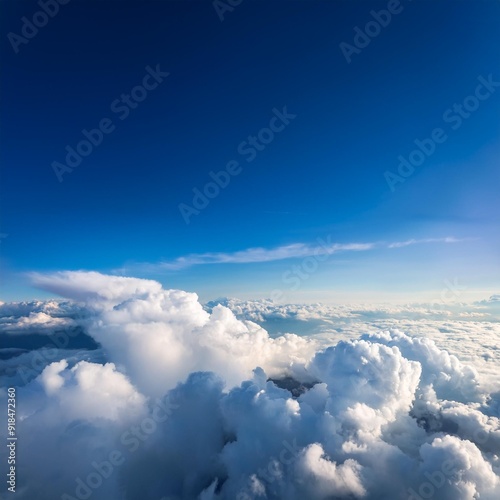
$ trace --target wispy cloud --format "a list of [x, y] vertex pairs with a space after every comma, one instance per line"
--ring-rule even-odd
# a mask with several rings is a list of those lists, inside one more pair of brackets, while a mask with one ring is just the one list
[[435, 238], [415, 239], [411, 239], [399, 242], [396, 242], [388, 244], [388, 248], [399, 248], [417, 244], [434, 243], [455, 243], [465, 241], [468, 239], [460, 239], [453, 237], [446, 237], [444, 238]]
[[[219, 264], [240, 264], [268, 262], [296, 258], [302, 258], [310, 256], [332, 255], [341, 252], [366, 251], [376, 248], [400, 248], [416, 244], [435, 243], [456, 243], [465, 240], [452, 237], [438, 238], [414, 239], [399, 242], [337, 243], [332, 243], [330, 235], [326, 239], [318, 238], [315, 244], [297, 243], [271, 248], [255, 247], [233, 252], [220, 252], [192, 253], [172, 260], [155, 263], [141, 263], [131, 265], [135, 269], [139, 268], [146, 271], [175, 271], [198, 265]], [[123, 272], [130, 268], [119, 270]]]
[[301, 258], [309, 256], [331, 254], [343, 251], [362, 251], [371, 249], [375, 245], [372, 243], [355, 243], [345, 244], [331, 243], [327, 241], [318, 240], [318, 244], [314, 245], [302, 243], [296, 243], [269, 249], [260, 247], [247, 249], [229, 253], [217, 252], [213, 253], [191, 254], [176, 259], [172, 261], [162, 262], [158, 264], [161, 268], [169, 270], [175, 270], [202, 264], [232, 264], [252, 263], [276, 261], [293, 258]]

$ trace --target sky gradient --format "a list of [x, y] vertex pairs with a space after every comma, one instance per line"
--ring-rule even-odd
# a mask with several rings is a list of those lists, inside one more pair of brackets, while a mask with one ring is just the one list
[[[24, 15], [30, 20], [40, 8], [36, 2], [3, 2], [0, 89], [2, 106], [0, 231], [1, 301], [45, 296], [30, 285], [30, 273], [63, 270], [90, 270], [157, 279], [166, 287], [197, 292], [203, 300], [232, 295], [243, 299], [270, 297], [275, 289], [282, 292], [281, 300], [309, 302], [438, 300], [445, 283], [459, 282], [465, 296], [486, 297], [497, 290], [500, 273], [499, 241], [500, 65], [499, 2], [451, 2], [403, 1], [386, 25], [347, 61], [340, 44], [354, 44], [354, 37], [388, 2], [286, 2], [244, 2], [219, 16], [211, 2], [85, 2], [74, 0], [65, 5], [26, 43], [13, 47], [8, 33], [21, 34]], [[57, 178], [52, 163], [65, 163], [66, 147], [73, 148], [105, 119], [108, 132], [77, 167]], [[404, 178], [397, 166], [419, 146], [432, 152]], [[215, 175], [223, 185], [203, 209], [192, 206], [197, 190], [204, 191]], [[389, 181], [387, 171], [399, 176], [399, 182]], [[429, 147], [428, 137], [440, 138]], [[195, 210], [186, 218], [186, 205]], [[142, 84], [147, 91], [132, 90]]]

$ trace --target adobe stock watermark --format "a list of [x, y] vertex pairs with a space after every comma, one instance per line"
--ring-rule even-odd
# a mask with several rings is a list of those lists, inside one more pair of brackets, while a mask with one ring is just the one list
[[458, 278], [454, 276], [453, 282], [447, 279], [444, 280], [445, 287], [441, 290], [440, 297], [442, 303], [446, 304], [457, 301], [463, 293], [467, 290], [467, 286], [460, 285], [458, 282]]
[[80, 476], [74, 479], [76, 484], [74, 492], [74, 496], [66, 493], [61, 495], [61, 500], [86, 500], [90, 498], [95, 490], [101, 487], [104, 482], [111, 477], [115, 470], [121, 467], [127, 460], [127, 453], [130, 455], [139, 449], [142, 444], [154, 434], [158, 428], [158, 424], [165, 422], [179, 406], [170, 401], [168, 394], [162, 398], [157, 398], [151, 412], [150, 416], [144, 417], [138, 425], [132, 425], [121, 433], [120, 438], [120, 444], [125, 447], [125, 453], [117, 449], [112, 450], [108, 455], [106, 460], [99, 462], [93, 461], [90, 465], [92, 469], [83, 480]]
[[[186, 224], [190, 224], [192, 216], [198, 215], [209, 205], [210, 201], [217, 197], [221, 191], [229, 185], [232, 177], [239, 175], [244, 169], [238, 160], [231, 160], [226, 165], [225, 169], [215, 172], [210, 170], [209, 177], [212, 179], [206, 183], [201, 190], [196, 187], [192, 190], [194, 195], [190, 204], [184, 203], [179, 203], [178, 208], [182, 217]], [[252, 162], [274, 139], [276, 134], [282, 132], [285, 128], [297, 115], [289, 113], [285, 105], [281, 111], [276, 108], [272, 109], [273, 114], [267, 126], [260, 129], [256, 135], [250, 135], [238, 145], [237, 152], [244, 157], [247, 163]]]
[[[63, 182], [63, 175], [71, 172], [82, 163], [84, 157], [88, 157], [103, 141], [105, 136], [116, 130], [116, 126], [112, 119], [108, 117], [103, 117], [98, 123], [97, 127], [89, 130], [85, 129], [81, 130], [82, 139], [74, 147], [68, 144], [65, 148], [66, 152], [64, 163], [54, 161], [51, 165], [59, 182]], [[159, 63], [154, 69], [149, 65], [145, 67], [146, 72], [141, 83], [133, 87], [128, 94], [122, 93], [119, 98], [112, 101], [110, 105], [110, 111], [118, 116], [119, 121], [123, 121], [130, 115], [131, 111], [137, 108], [141, 102], [145, 100], [151, 91], [155, 89], [168, 77], [170, 73], [161, 71]]]
[[424, 474], [428, 481], [423, 481], [416, 492], [413, 488], [408, 488], [408, 494], [409, 492], [408, 500], [421, 500], [433, 498], [437, 490], [443, 487], [447, 483], [448, 479], [452, 479], [458, 475], [458, 469], [454, 468], [457, 465], [455, 461], [451, 459], [447, 459], [441, 464], [441, 468], [431, 473], [426, 471]]
[[[62, 331], [56, 331], [48, 335], [49, 340], [56, 347], [53, 347], [49, 344], [45, 344], [43, 348], [37, 349], [29, 359], [29, 364], [23, 364], [18, 366], [16, 370], [17, 375], [21, 378], [25, 385], [39, 375], [47, 365], [59, 359], [58, 354], [59, 350], [65, 349], [69, 345], [71, 337], [72, 339], [84, 334], [82, 330], [75, 328], [69, 328]], [[80, 359], [82, 355], [91, 352], [87, 349], [81, 349], [74, 352], [73, 357]]]
[[[438, 491], [441, 488], [451, 480], [460, 478], [460, 469], [456, 468], [460, 463], [452, 459], [447, 459], [442, 462], [440, 469], [433, 472], [425, 471], [423, 474], [427, 480], [422, 482], [416, 491], [412, 488], [408, 488], [409, 495], [407, 500], [420, 500], [437, 499], [441, 498]], [[467, 440], [473, 443], [479, 448], [482, 453], [494, 451], [489, 447], [491, 435], [483, 428], [480, 427], [473, 430], [473, 432], [462, 431], [457, 433], [458, 438]], [[454, 284], [449, 286], [453, 289], [457, 288]]]
[[[458, 479], [460, 470], [455, 467], [460, 464], [452, 459], [447, 459], [442, 462], [440, 469], [431, 473], [427, 471], [423, 473], [427, 480], [422, 482], [419, 486], [417, 492], [412, 488], [408, 488], [409, 495], [407, 500], [423, 500], [434, 499], [438, 500], [440, 496], [437, 491], [450, 481], [448, 480]], [[488, 445], [490, 441], [490, 434], [482, 428], [478, 428], [470, 435], [462, 437], [460, 439], [466, 439], [474, 443], [482, 451], [486, 450], [490, 451]]]
[[352, 44], [345, 42], [340, 42], [339, 47], [348, 64], [351, 64], [353, 54], [359, 55], [371, 42], [375, 38], [381, 33], [382, 29], [387, 27], [391, 23], [393, 16], [401, 13], [405, 9], [399, 0], [389, 0], [386, 5], [386, 9], [382, 9], [378, 11], [372, 10], [370, 12], [372, 19], [366, 23], [362, 30], [358, 25], [354, 29], [354, 36]]
[[226, 12], [233, 12], [236, 7], [241, 4], [243, 0], [213, 0], [212, 5], [220, 21], [223, 22], [224, 18]]
[[[428, 136], [421, 139], [416, 139], [413, 141], [416, 146], [406, 157], [402, 155], [398, 156], [399, 164], [397, 168], [397, 173], [390, 171], [384, 171], [384, 177], [392, 193], [396, 190], [396, 186], [403, 183], [415, 172], [415, 168], [422, 166], [427, 159], [435, 153], [438, 145], [446, 142], [449, 137], [449, 133], [442, 127], [435, 127]], [[473, 93], [464, 98], [461, 103], [455, 103], [442, 113], [442, 119], [444, 123], [449, 124], [451, 131], [457, 131], [479, 108], [481, 103], [489, 99], [500, 86], [500, 82], [493, 79], [493, 75], [489, 74], [486, 78], [480, 75], [477, 79], [479, 83], [476, 87]]]
[[[296, 461], [300, 451], [295, 439], [294, 438], [291, 445], [288, 441], [284, 440], [282, 442], [283, 447], [278, 456], [278, 458], [271, 458], [265, 468], [259, 468], [256, 474], [251, 476], [250, 481], [256, 481], [257, 478], [269, 483], [271, 483], [280, 478], [282, 475], [280, 464], [288, 468], [294, 461]], [[245, 492], [241, 492], [236, 496], [236, 500], [251, 500], [256, 497]]]
[[[324, 241], [322, 237], [317, 239], [318, 245], [312, 251], [312, 255], [307, 255], [301, 260], [300, 264], [294, 264], [281, 275], [281, 280], [284, 285], [288, 285], [286, 290], [293, 291], [298, 290], [304, 281], [308, 280], [318, 269], [321, 262], [328, 260], [341, 246], [332, 243], [332, 237], [330, 233]], [[287, 293], [281, 288], [276, 288], [271, 291], [270, 299], [274, 302], [279, 302], [285, 299]]]
[[27, 45], [39, 32], [39, 30], [47, 25], [50, 19], [55, 17], [59, 12], [60, 6], [68, 4], [70, 0], [39, 0], [37, 3], [41, 10], [36, 11], [31, 17], [31, 20], [24, 16], [21, 18], [22, 24], [20, 31], [22, 35], [12, 32], [7, 33], [7, 37], [15, 53], [18, 54], [21, 45]]

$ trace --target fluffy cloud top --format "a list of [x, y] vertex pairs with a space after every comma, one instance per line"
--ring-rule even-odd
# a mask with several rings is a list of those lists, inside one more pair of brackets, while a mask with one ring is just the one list
[[135, 278], [104, 275], [100, 273], [94, 272], [63, 271], [49, 275], [45, 275], [37, 273], [32, 273], [31, 277], [34, 284], [43, 289], [62, 296], [78, 301], [90, 303], [96, 306], [102, 303], [116, 303], [121, 302], [129, 298], [146, 294], [152, 292], [157, 292], [161, 290], [161, 284], [155, 281]]

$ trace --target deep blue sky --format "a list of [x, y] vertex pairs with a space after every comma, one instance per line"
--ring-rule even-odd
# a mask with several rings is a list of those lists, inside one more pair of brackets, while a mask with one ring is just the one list
[[[259, 263], [197, 265], [173, 271], [155, 265], [191, 254], [222, 252], [229, 254], [254, 247], [269, 249], [297, 243], [315, 245], [317, 238], [330, 235], [334, 243], [389, 243], [413, 239], [454, 237], [467, 240], [454, 243], [431, 242], [333, 255], [289, 298], [307, 300], [378, 299], [394, 295], [438, 297], [444, 281], [457, 278], [473, 292], [494, 291], [499, 279], [498, 228], [499, 217], [500, 87], [455, 131], [443, 119], [443, 112], [475, 92], [480, 75], [500, 82], [500, 2], [401, 1], [403, 10], [348, 64], [339, 47], [340, 42], [353, 43], [354, 30], [371, 20], [370, 10], [386, 9], [387, 2], [335, 1], [244, 1], [220, 21], [211, 1], [71, 1], [15, 54], [6, 34], [21, 33], [23, 15], [31, 19], [39, 9], [36, 2], [2, 1], [1, 30], [1, 234], [2, 299], [7, 300], [41, 295], [28, 287], [23, 272], [86, 269], [157, 278], [167, 286], [197, 291], [205, 298], [227, 295], [265, 297], [273, 288], [286, 288], [281, 275], [302, 257]], [[195, 186], [203, 190], [211, 170], [220, 171], [231, 160], [238, 160], [244, 169], [188, 226], [179, 212], [179, 203], [191, 203]], [[428, 137], [437, 126], [447, 131], [448, 139], [392, 193], [383, 172], [397, 171], [399, 155], [409, 156], [415, 139]], [[117, 128], [60, 183], [50, 163], [64, 160], [66, 144], [74, 147], [83, 138], [80, 130], [94, 128], [107, 116]], [[273, 108], [284, 108], [297, 116], [250, 164], [236, 151], [240, 143], [270, 123]], [[112, 102], [141, 82], [149, 65], [171, 73], [123, 122], [109, 109]]]

